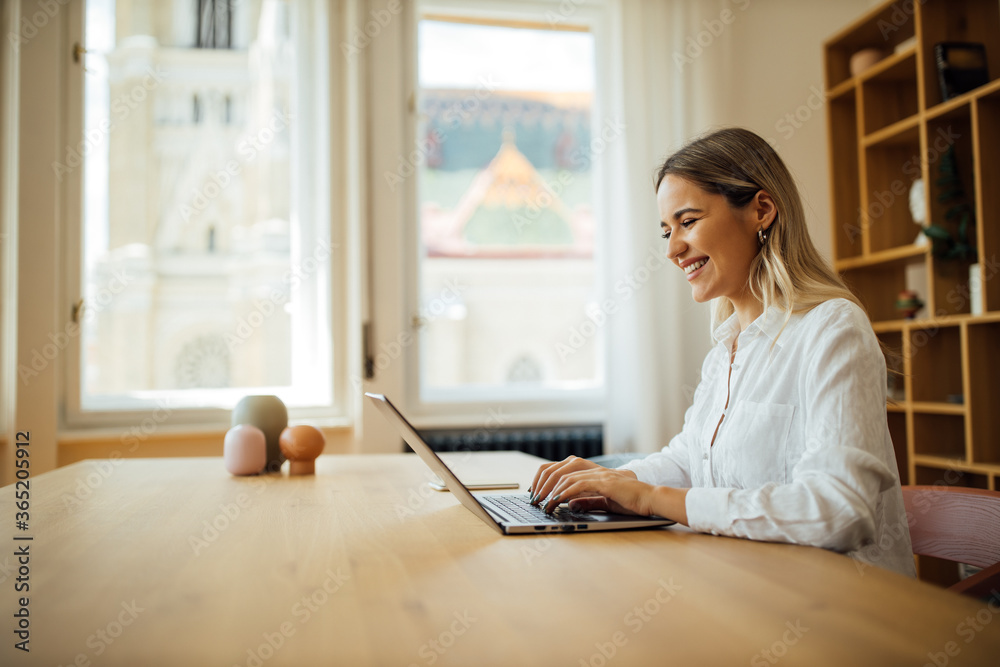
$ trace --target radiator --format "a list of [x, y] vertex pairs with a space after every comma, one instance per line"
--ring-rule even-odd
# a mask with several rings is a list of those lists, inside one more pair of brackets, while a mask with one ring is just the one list
[[[472, 451], [520, 451], [551, 460], [560, 460], [571, 455], [586, 458], [603, 454], [603, 430], [601, 425], [578, 425], [574, 426], [532, 427], [515, 427], [492, 430], [478, 429], [423, 429], [420, 433], [433, 450], [439, 452]], [[412, 451], [407, 445], [405, 451]]]

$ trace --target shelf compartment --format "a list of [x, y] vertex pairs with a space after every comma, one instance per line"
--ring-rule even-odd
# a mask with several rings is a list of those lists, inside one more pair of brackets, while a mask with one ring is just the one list
[[966, 454], [965, 443], [965, 420], [963, 416], [933, 414], [913, 413], [913, 421], [914, 453], [956, 459], [965, 459]]
[[[935, 326], [926, 328], [911, 328], [909, 332], [909, 346], [905, 352], [910, 361], [910, 389], [909, 396], [912, 402], [962, 406], [949, 402], [949, 396], [963, 395], [962, 361], [961, 350], [961, 334], [959, 326]], [[969, 401], [963, 396], [964, 403]]]
[[855, 295], [860, 299], [873, 323], [873, 327], [879, 331], [900, 330], [908, 322], [901, 319], [901, 312], [894, 307], [899, 293], [908, 288], [908, 275], [914, 267], [918, 268], [924, 264], [924, 254], [916, 255], [904, 253], [875, 263], [865, 260], [860, 261], [844, 268], [838, 263], [842, 278]]
[[914, 125], [905, 131], [865, 148], [865, 181], [862, 202], [863, 227], [867, 233], [870, 254], [913, 244], [920, 231], [913, 221], [909, 204], [909, 193], [913, 182], [922, 175], [919, 125]]
[[971, 396], [970, 406], [971, 436], [973, 444], [973, 461], [980, 463], [1000, 464], [1000, 413], [997, 409], [996, 392], [997, 379], [1000, 375], [1000, 323], [969, 323], [968, 328], [969, 392]]
[[974, 160], [979, 166], [976, 182], [978, 247], [984, 312], [1000, 311], [1000, 281], [996, 280], [1000, 258], [1000, 192], [997, 187], [1000, 180], [1000, 89], [977, 100], [975, 108], [975, 147]]
[[[882, 345], [887, 367], [887, 398], [897, 404], [906, 401], [905, 387], [903, 347], [902, 331], [888, 331], [877, 333], [877, 337]], [[887, 409], [892, 410], [892, 405]]]
[[894, 46], [915, 36], [915, 24], [912, 1], [901, 0], [891, 4], [885, 4], [875, 8], [825, 42], [826, 82], [827, 88], [830, 89], [851, 78], [849, 63], [851, 55], [864, 48], [873, 47], [891, 50]]
[[905, 480], [909, 473], [908, 452], [906, 424], [906, 417], [904, 413], [890, 412], [887, 415], [887, 421], [889, 430], [893, 445], [898, 472], [901, 480]]
[[939, 465], [927, 465], [923, 462], [930, 457], [923, 457], [913, 456], [916, 463], [914, 484], [918, 485], [943, 486], [941, 485], [984, 489], [988, 489], [989, 483], [988, 475], [968, 471], [953, 467], [947, 460], [942, 460]]
[[863, 130], [866, 136], [908, 118], [917, 118], [919, 111], [917, 88], [917, 70], [915, 48], [890, 56], [872, 68], [873, 72], [862, 77]]
[[[962, 202], [969, 206], [969, 225], [966, 238], [976, 246], [976, 228], [974, 224], [976, 207], [975, 171], [971, 106], [967, 104], [959, 106], [927, 122], [927, 169], [926, 176], [928, 180], [929, 218], [931, 222], [945, 228], [956, 238], [959, 231], [959, 221], [946, 219], [946, 214], [951, 207]], [[969, 280], [969, 267], [974, 261], [965, 259], [944, 259], [934, 256], [931, 260], [934, 290], [933, 297], [934, 312], [938, 314], [965, 314], [971, 312]], [[945, 156], [950, 150], [954, 150], [954, 160], [965, 197], [945, 202], [940, 201], [940, 196], [949, 187], [938, 182], [943, 177], [940, 169], [945, 163]]]
[[860, 256], [863, 250], [860, 211], [860, 164], [859, 160], [856, 97], [855, 89], [851, 88], [849, 92], [828, 101], [828, 139], [832, 165], [830, 177], [832, 201], [833, 250], [835, 258], [844, 258]]
[[948, 260], [942, 260], [931, 257], [930, 261], [931, 271], [933, 275], [933, 310], [937, 317], [952, 315], [968, 315], [971, 311], [969, 270], [972, 263], [968, 261]]
[[929, 109], [943, 102], [940, 88], [933, 45], [940, 42], [977, 42], [985, 45], [988, 73], [992, 81], [1000, 78], [1000, 5], [994, 0], [922, 0], [917, 9], [920, 16], [924, 87], [924, 108]]
[[842, 272], [842, 277], [847, 285], [863, 304], [869, 316], [875, 321], [891, 320], [900, 317], [895, 307], [895, 302], [899, 292], [905, 289], [905, 272], [902, 266], [890, 264], [851, 269]]

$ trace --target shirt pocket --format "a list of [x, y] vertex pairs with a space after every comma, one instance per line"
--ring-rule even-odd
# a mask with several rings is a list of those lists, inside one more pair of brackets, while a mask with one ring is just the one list
[[795, 406], [785, 404], [765, 403], [743, 400], [735, 406], [733, 418], [728, 430], [729, 442], [733, 475], [741, 488], [755, 488], [770, 482], [785, 484], [788, 441]]

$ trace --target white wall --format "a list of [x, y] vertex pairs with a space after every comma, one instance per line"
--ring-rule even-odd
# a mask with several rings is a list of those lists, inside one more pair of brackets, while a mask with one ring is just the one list
[[870, 0], [755, 0], [730, 24], [732, 69], [729, 78], [728, 98], [715, 123], [742, 125], [771, 140], [798, 182], [813, 240], [824, 257], [831, 258], [829, 162], [824, 96], [823, 41], [863, 15], [874, 3]]
[[[639, 133], [629, 145], [630, 160], [648, 160], [639, 153], [658, 156], [649, 160], [648, 170], [687, 141], [723, 126], [743, 126], [773, 141], [798, 182], [803, 197], [812, 237], [820, 252], [830, 257], [828, 155], [823, 87], [823, 42], [866, 12], [872, 3], [865, 0], [685, 0], [623, 0], [628, 25], [624, 48], [630, 64], [626, 71], [627, 107], [647, 106], [646, 123], [629, 123]], [[652, 403], [632, 411], [640, 422], [649, 421], [653, 437], [637, 437], [638, 450], [658, 449], [679, 431], [700, 375], [701, 361], [711, 345], [708, 304], [695, 304], [680, 271], [666, 270], [653, 281], [640, 307], [656, 339], [643, 355], [649, 361], [631, 381], [645, 382], [644, 374], [654, 374], [654, 382], [643, 392], [652, 396]], [[631, 194], [638, 220], [658, 219], [651, 185], [645, 182]], [[635, 403], [644, 404], [644, 394], [638, 394]]]

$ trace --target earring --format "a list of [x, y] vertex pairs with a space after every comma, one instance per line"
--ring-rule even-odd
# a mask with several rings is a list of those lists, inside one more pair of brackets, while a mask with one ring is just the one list
[[759, 245], [762, 246], [764, 245], [767, 239], [767, 234], [764, 233], [763, 228], [760, 228], [757, 233]]

